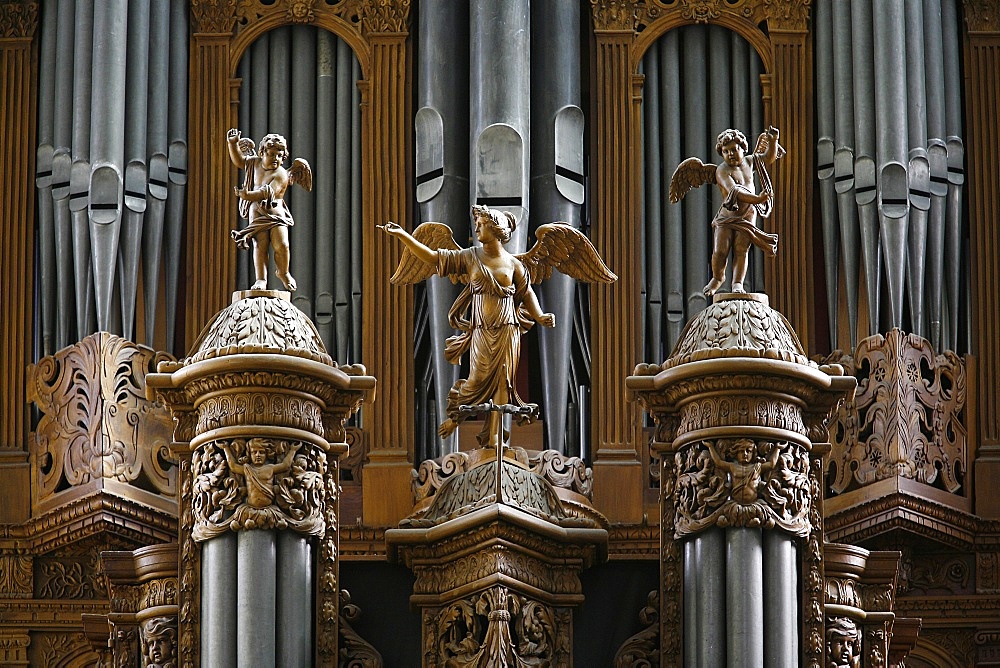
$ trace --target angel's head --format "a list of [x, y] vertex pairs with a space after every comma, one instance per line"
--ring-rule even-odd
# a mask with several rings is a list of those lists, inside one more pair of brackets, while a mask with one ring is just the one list
[[271, 133], [264, 136], [261, 141], [259, 149], [261, 156], [266, 156], [272, 153], [278, 165], [282, 164], [287, 157], [288, 153], [286, 141], [281, 134]]
[[482, 226], [489, 226], [499, 241], [504, 244], [509, 241], [516, 227], [516, 220], [511, 213], [489, 208], [482, 205], [473, 205], [472, 212], [475, 230], [482, 241]]
[[738, 130], [734, 129], [728, 129], [719, 134], [716, 145], [716, 151], [721, 156], [730, 164], [736, 164], [741, 163], [748, 149], [748, 143], [744, 134]]

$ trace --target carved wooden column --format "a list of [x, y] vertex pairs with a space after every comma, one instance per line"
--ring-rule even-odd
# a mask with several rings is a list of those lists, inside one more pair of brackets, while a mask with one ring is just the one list
[[750, 665], [821, 665], [822, 649], [814, 640], [822, 634], [822, 493], [823, 457], [828, 451], [826, 424], [832, 406], [854, 391], [856, 381], [837, 365], [819, 366], [806, 357], [796, 335], [782, 315], [768, 307], [766, 294], [722, 294], [689, 323], [672, 356], [662, 364], [640, 364], [626, 382], [631, 394], [652, 414], [657, 426], [652, 447], [661, 457], [661, 528], [660, 647], [670, 666], [693, 665], [698, 658], [718, 666], [739, 656]]
[[0, 245], [4, 253], [3, 265], [0, 269], [0, 285], [4, 286], [4, 305], [0, 312], [0, 423], [0, 488], [9, 491], [8, 501], [0, 506], [0, 523], [20, 522], [28, 519], [28, 463], [24, 450], [28, 426], [28, 414], [24, 388], [24, 368], [30, 360], [32, 341], [32, 324], [35, 190], [33, 180], [36, 131], [36, 70], [33, 66], [33, 41], [38, 25], [38, 2], [0, 2], [0, 83], [4, 102], [0, 106], [0, 157], [4, 166], [0, 173]]
[[974, 386], [978, 395], [978, 424], [973, 427], [979, 438], [979, 452], [975, 466], [976, 513], [985, 517], [1000, 518], [1000, 493], [994, 484], [1000, 475], [1000, 388], [993, 378], [1000, 364], [1000, 283], [996, 280], [1000, 272], [1000, 242], [997, 232], [1000, 227], [1000, 211], [995, 204], [1000, 193], [996, 176], [1000, 169], [1000, 159], [996, 152], [998, 141], [996, 111], [1000, 103], [1000, 7], [987, 0], [965, 0], [965, 13], [968, 30], [965, 54], [965, 78], [972, 83], [965, 88], [965, 106], [969, 140], [966, 144], [969, 174], [969, 221], [972, 258], [972, 299], [973, 353], [978, 359], [978, 377], [983, 380]]
[[[277, 655], [297, 665], [303, 652], [315, 651], [318, 665], [335, 665], [338, 654], [339, 571], [338, 550], [339, 458], [347, 451], [345, 422], [374, 391], [375, 381], [361, 365], [339, 366], [330, 359], [312, 323], [290, 303], [288, 292], [248, 291], [234, 293], [233, 303], [210, 322], [187, 359], [159, 365], [159, 373], [147, 376], [148, 387], [165, 401], [176, 419], [172, 454], [181, 461], [179, 610], [179, 665], [226, 665], [238, 654], [255, 665], [271, 664]], [[304, 613], [301, 605], [311, 599], [310, 581], [316, 589], [312, 611]], [[313, 559], [308, 540], [319, 539], [318, 564]]]
[[779, 234], [779, 257], [765, 261], [765, 281], [768, 292], [774, 299], [774, 307], [785, 315], [803, 341], [807, 352], [812, 350], [815, 337], [812, 230], [813, 226], [812, 184], [814, 143], [812, 138], [813, 116], [813, 80], [812, 47], [807, 27], [808, 15], [808, 1], [796, 0], [785, 3], [764, 3], [773, 57], [771, 115], [764, 119], [780, 129], [782, 143], [788, 147], [787, 155], [776, 163], [774, 176], [776, 200], [771, 229]]
[[613, 521], [638, 523], [642, 518], [643, 473], [636, 446], [638, 414], [634, 407], [622, 401], [625, 373], [637, 363], [641, 338], [639, 293], [641, 276], [640, 229], [636, 208], [639, 185], [632, 156], [638, 152], [634, 130], [632, 45], [636, 3], [631, 0], [591, 0], [596, 42], [596, 63], [592, 139], [592, 240], [602, 258], [619, 277], [616, 284], [591, 286], [592, 314], [616, 314], [612, 317], [592, 317], [593, 346], [592, 401], [593, 411], [592, 452], [595, 481], [595, 505]]
[[370, 526], [392, 526], [409, 513], [411, 502], [409, 485], [414, 443], [413, 298], [412, 289], [392, 286], [389, 282], [401, 252], [398, 243], [374, 227], [391, 220], [409, 229], [411, 202], [411, 171], [410, 138], [412, 131], [409, 90], [410, 81], [408, 36], [409, 2], [368, 4], [363, 17], [364, 29], [371, 46], [371, 73], [366, 87], [362, 88], [362, 135], [369, 167], [365, 171], [363, 311], [365, 327], [362, 355], [372, 374], [391, 383], [380, 391], [373, 405], [364, 413], [363, 428], [370, 433], [370, 456], [364, 469], [363, 522]]
[[236, 3], [209, 0], [191, 3], [191, 19], [189, 118], [189, 180], [185, 237], [186, 261], [186, 304], [183, 348], [190, 346], [206, 322], [225, 305], [235, 285], [235, 247], [229, 233], [237, 214], [232, 189], [236, 181], [225, 149], [225, 137], [235, 114], [230, 107], [230, 46], [235, 20]]

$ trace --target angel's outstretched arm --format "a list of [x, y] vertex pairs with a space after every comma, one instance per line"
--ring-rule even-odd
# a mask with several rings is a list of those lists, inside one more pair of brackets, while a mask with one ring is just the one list
[[228, 444], [222, 443], [221, 446], [230, 470], [234, 473], [242, 475], [244, 472], [244, 467], [238, 463], [233, 453]]
[[762, 159], [768, 164], [773, 164], [778, 156], [779, 144], [778, 140], [779, 136], [779, 130], [772, 126], [767, 129], [766, 134], [769, 140], [767, 147], [761, 156]]
[[385, 225], [380, 227], [388, 234], [401, 240], [418, 259], [429, 265], [437, 265], [438, 261], [438, 252], [430, 248], [418, 240], [396, 223], [390, 221]]
[[238, 144], [240, 137], [240, 131], [234, 128], [229, 130], [227, 134], [227, 142], [229, 155], [233, 163], [236, 167], [241, 169], [245, 167], [245, 157], [239, 149]]

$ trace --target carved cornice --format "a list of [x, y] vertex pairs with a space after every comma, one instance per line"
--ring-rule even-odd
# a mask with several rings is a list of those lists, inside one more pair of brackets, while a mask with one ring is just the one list
[[640, 0], [590, 0], [595, 31], [634, 31], [637, 27], [639, 8], [642, 4]]
[[987, 621], [994, 621], [1000, 617], [1000, 595], [981, 595], [960, 597], [951, 595], [941, 596], [901, 596], [896, 598], [895, 611], [897, 615], [909, 617], [922, 617], [925, 621], [925, 630], [930, 624], [942, 621], [966, 620], [971, 624], [978, 620]]
[[0, 2], [0, 39], [25, 39], [33, 37], [38, 27], [38, 3], [21, 0]]
[[1000, 33], [1000, 0], [964, 0], [965, 17], [970, 32]]
[[402, 33], [406, 31], [410, 12], [410, 0], [361, 0], [363, 32], [370, 37], [374, 34], [381, 33], [387, 33], [391, 34]]
[[212, 33], [231, 34], [235, 25], [238, 0], [191, 0], [192, 33]]

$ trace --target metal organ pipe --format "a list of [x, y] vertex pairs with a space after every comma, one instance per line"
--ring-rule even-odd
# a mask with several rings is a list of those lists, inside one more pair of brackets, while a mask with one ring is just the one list
[[910, 308], [910, 330], [921, 336], [927, 336], [924, 313], [924, 279], [926, 271], [927, 232], [930, 203], [930, 171], [926, 147], [927, 139], [927, 116], [924, 59], [924, 45], [922, 5], [920, 0], [913, 0], [904, 6], [906, 58], [906, 84], [908, 100], [908, 136], [909, 150], [908, 183], [910, 211], [909, 216], [907, 270], [907, 290]]
[[349, 360], [351, 355], [350, 345], [351, 325], [351, 247], [350, 242], [352, 229], [350, 196], [351, 136], [351, 52], [344, 40], [337, 40], [336, 93], [335, 172], [337, 176], [334, 186], [335, 209], [334, 226], [335, 232], [334, 303], [337, 360]]
[[664, 359], [661, 330], [663, 303], [662, 287], [664, 266], [661, 234], [667, 230], [662, 223], [663, 210], [661, 194], [666, 182], [662, 172], [670, 168], [662, 164], [660, 147], [663, 142], [661, 136], [660, 112], [663, 107], [660, 97], [661, 93], [659, 44], [652, 44], [643, 61], [644, 88], [643, 177], [645, 192], [643, 217], [645, 221], [643, 247], [646, 253], [644, 265], [644, 284], [646, 307], [645, 329], [646, 341], [646, 359]]
[[70, 208], [72, 219], [76, 329], [79, 338], [97, 329], [93, 269], [91, 259], [90, 221], [89, 217], [91, 165], [90, 161], [92, 80], [94, 0], [79, 0], [76, 5], [74, 45], [73, 132], [72, 152], [73, 162], [70, 178]]
[[98, 326], [100, 330], [113, 331], [112, 315], [113, 311], [112, 299], [121, 222], [121, 206], [123, 179], [124, 135], [121, 131], [125, 121], [125, 92], [127, 19], [128, 7], [126, 0], [106, 0], [95, 4], [93, 72], [91, 152], [92, 168], [90, 184], [90, 227], [92, 246], [92, 262], [94, 270]]
[[926, 81], [926, 87], [932, 94], [927, 97], [927, 152], [930, 175], [930, 191], [931, 197], [928, 221], [927, 266], [926, 282], [928, 297], [927, 307], [928, 321], [928, 336], [935, 349], [940, 349], [941, 344], [943, 300], [944, 296], [945, 220], [946, 197], [948, 193], [948, 172], [945, 121], [945, 96], [940, 93], [944, 90], [944, 61], [941, 13], [941, 0], [924, 0], [923, 7], [924, 60]]
[[[316, 217], [315, 236], [316, 248], [314, 272], [315, 280], [315, 323], [322, 339], [332, 351], [334, 304], [332, 291], [334, 256], [331, 250], [335, 248], [333, 222], [334, 203], [332, 197], [316, 197], [315, 213]], [[335, 37], [327, 31], [321, 29], [317, 36], [316, 115], [317, 119], [334, 119], [336, 90], [335, 82], [336, 56]], [[317, 133], [316, 142], [317, 162], [314, 169], [314, 190], [316, 194], [333, 192], [335, 180], [334, 168], [335, 142], [334, 133], [328, 130]], [[258, 45], [256, 41], [247, 56], [252, 57], [255, 65]], [[250, 106], [244, 103], [241, 107]]]
[[55, 349], [61, 349], [71, 343], [71, 326], [73, 322], [73, 307], [72, 224], [70, 205], [70, 186], [72, 163], [71, 151], [73, 108], [73, 47], [75, 16], [75, 3], [71, 0], [61, 0], [58, 4], [58, 14], [56, 40], [59, 45], [60, 55], [55, 64], [55, 80], [52, 171], [52, 187], [54, 231], [56, 312]]
[[[705, 83], [708, 79], [706, 64], [707, 35], [702, 28], [687, 29], [683, 31], [682, 78], [685, 87], [683, 105], [680, 111], [683, 115], [684, 148], [686, 154], [701, 156], [702, 161], [715, 153], [706, 137], [713, 129], [705, 127], [708, 113]], [[704, 308], [707, 302], [702, 292], [706, 279], [706, 264], [710, 250], [709, 231], [713, 213], [709, 211], [710, 193], [692, 192], [683, 201], [685, 277], [687, 316], [691, 317]]]
[[947, 327], [944, 348], [953, 349], [958, 345], [960, 302], [963, 298], [960, 285], [962, 252], [962, 190], [964, 182], [964, 143], [962, 139], [962, 108], [960, 63], [961, 57], [959, 41], [962, 35], [956, 0], [942, 0], [941, 22], [943, 37], [944, 69], [945, 128], [947, 135], [948, 190], [946, 212], [945, 243], [946, 271], [945, 275], [947, 311]]
[[36, 342], [36, 356], [50, 355], [55, 351], [54, 346], [56, 303], [55, 294], [55, 261], [53, 203], [51, 192], [52, 176], [55, 82], [55, 65], [57, 52], [60, 46], [57, 39], [57, 5], [49, 3], [41, 7], [40, 60], [38, 91], [38, 143], [36, 157], [36, 186], [38, 193], [38, 239], [39, 289], [41, 302], [40, 319], [35, 331], [41, 333], [41, 340]]
[[[666, 306], [666, 340], [665, 353], [669, 353], [678, 340], [686, 322], [684, 290], [684, 265], [682, 261], [684, 249], [684, 234], [681, 205], [663, 205], [663, 257], [668, 259], [664, 267]], [[680, 33], [674, 29], [659, 40], [660, 56], [660, 74], [663, 88], [661, 93], [660, 125], [666, 138], [661, 151], [665, 171], [683, 160], [680, 143], [681, 131], [680, 104]], [[661, 186], [661, 200], [669, 202], [666, 181]]]
[[187, 175], [187, 150], [186, 137], [187, 129], [188, 31], [187, 2], [183, 0], [171, 0], [170, 11], [169, 71], [168, 118], [168, 168], [169, 180], [164, 242], [167, 351], [175, 351], [175, 329], [178, 285]]
[[[288, 144], [294, 155], [303, 157], [311, 167], [316, 167], [316, 46], [317, 30], [309, 26], [297, 25], [290, 28], [295, 51], [292, 61], [289, 87], [293, 102], [291, 112], [291, 133], [288, 138]], [[313, 303], [315, 291], [315, 282], [312, 270], [315, 265], [315, 255], [324, 251], [314, 243], [295, 243], [290, 259], [290, 270], [297, 283], [297, 288], [292, 297], [292, 302], [309, 317], [313, 318]], [[288, 193], [292, 195], [289, 205], [295, 216], [294, 234], [296, 241], [315, 238], [315, 196], [297, 188], [290, 188]]]
[[528, 0], [473, 0], [470, 4], [470, 111], [472, 196], [477, 203], [511, 212], [517, 221], [517, 227], [507, 247], [513, 254], [525, 251], [528, 233], [529, 148], [530, 52], [530, 17]]
[[[817, 134], [817, 167], [820, 184], [821, 211], [828, 313], [831, 335], [831, 339], [836, 340], [839, 300], [839, 251], [838, 240], [839, 234], [835, 182], [835, 144], [833, 138], [835, 134], [835, 104], [817, 104], [816, 110]], [[815, 73], [817, 94], [820, 99], [833, 100], [834, 70], [832, 11], [830, 0], [816, 0], [814, 11], [816, 69]]]
[[[467, 177], [469, 149], [469, 98], [454, 92], [469, 89], [468, 57], [464, 46], [468, 40], [455, 37], [468, 34], [469, 26], [468, 7], [464, 2], [458, 8], [449, 0], [429, 0], [422, 3], [418, 32], [417, 111], [415, 117], [416, 196], [421, 222], [438, 221], [450, 226], [456, 239], [463, 243], [469, 235], [469, 181]], [[434, 374], [434, 400], [437, 407], [446, 406], [448, 392], [459, 376], [459, 367], [448, 362], [444, 356], [445, 339], [453, 333], [447, 314], [458, 293], [458, 287], [443, 277], [433, 276], [426, 284], [431, 355]], [[438, 457], [458, 450], [458, 436], [456, 432], [443, 441], [435, 438], [428, 443], [427, 457]]]
[[[352, 287], [351, 296], [354, 315], [352, 319], [352, 362], [361, 360], [362, 333], [362, 268], [363, 264], [361, 150], [362, 127], [360, 110], [361, 98], [360, 91], [356, 85], [351, 88], [352, 127], [351, 162], [352, 185], [351, 192], [351, 237]], [[352, 81], [356, 82], [362, 80], [360, 64], [351, 52], [350, 57], [351, 61]]]

